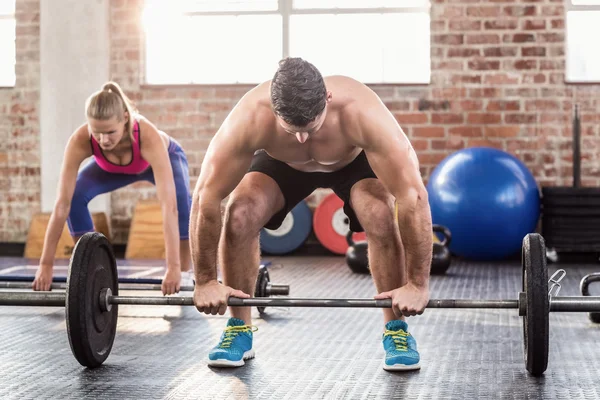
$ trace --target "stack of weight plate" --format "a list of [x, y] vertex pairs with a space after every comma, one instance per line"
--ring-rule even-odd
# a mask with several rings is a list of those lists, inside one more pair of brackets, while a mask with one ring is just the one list
[[600, 188], [590, 187], [581, 187], [581, 124], [577, 105], [575, 105], [573, 116], [573, 187], [542, 187], [542, 234], [545, 239], [547, 249], [553, 248], [557, 252], [587, 253], [600, 252]]
[[546, 242], [546, 248], [553, 248], [558, 252], [600, 252], [600, 188], [590, 187], [543, 187], [542, 192], [542, 234]]

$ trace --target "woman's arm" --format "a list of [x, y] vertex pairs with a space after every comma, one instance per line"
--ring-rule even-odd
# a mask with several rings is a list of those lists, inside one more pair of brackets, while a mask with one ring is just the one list
[[72, 198], [75, 188], [79, 168], [82, 162], [92, 154], [89, 139], [89, 134], [87, 128], [87, 123], [78, 128], [70, 138], [65, 149], [63, 159], [59, 180], [57, 198], [46, 231], [40, 263], [33, 286], [33, 290], [49, 290], [52, 282], [52, 274], [55, 252], [67, 218], [69, 214], [71, 205]]
[[[178, 286], [181, 267], [180, 257], [178, 213], [175, 184], [171, 165], [167, 149], [161, 135], [153, 124], [143, 118], [140, 122], [140, 135], [143, 135], [141, 153], [143, 158], [149, 162], [153, 170], [154, 177], [156, 184], [157, 196], [161, 204], [166, 255], [167, 273], [172, 273], [174, 278], [177, 280], [176, 286]], [[163, 284], [163, 290], [164, 294], [169, 294], [177, 292], [180, 288], [165, 288]]]

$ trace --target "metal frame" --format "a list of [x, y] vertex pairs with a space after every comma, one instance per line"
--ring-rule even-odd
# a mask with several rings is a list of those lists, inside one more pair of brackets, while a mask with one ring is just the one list
[[[419, 8], [414, 6], [389, 8], [385, 7], [371, 8], [303, 8], [294, 9], [293, 4], [294, 0], [278, 0], [278, 9], [274, 10], [230, 11], [196, 11], [184, 12], [183, 15], [188, 16], [201, 16], [254, 15], [281, 15], [282, 19], [282, 58], [289, 57], [290, 39], [290, 17], [293, 15], [302, 15], [333, 14], [341, 15], [346, 14], [372, 14], [429, 12], [431, 6], [431, 2], [427, 0], [422, 2], [425, 4]], [[141, 47], [140, 55], [141, 59], [142, 71], [140, 71], [141, 85], [154, 86], [179, 86], [182, 84], [153, 84], [148, 82], [146, 77], [147, 63], [146, 56], [147, 42], [144, 35], [141, 35]], [[228, 85], [248, 85], [245, 83], [231, 83], [211, 84], [191, 82], [183, 85], [211, 86]], [[389, 84], [386, 82], [371, 82], [374, 84]], [[365, 4], [368, 4], [368, 0], [365, 0]], [[406, 84], [414, 84], [407, 81]]]

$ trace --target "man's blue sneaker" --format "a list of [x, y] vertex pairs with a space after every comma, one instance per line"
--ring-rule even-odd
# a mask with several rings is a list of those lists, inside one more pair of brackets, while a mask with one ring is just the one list
[[253, 332], [257, 330], [254, 326], [245, 325], [243, 320], [235, 318], [230, 318], [217, 346], [210, 351], [208, 365], [218, 367], [237, 367], [245, 364], [244, 360], [254, 358], [255, 354], [252, 348]]
[[400, 371], [420, 369], [420, 357], [417, 348], [416, 340], [408, 333], [408, 326], [406, 322], [401, 320], [392, 320], [387, 323], [385, 327], [386, 329], [383, 335], [383, 345], [386, 353], [384, 365], [384, 369], [390, 371]]

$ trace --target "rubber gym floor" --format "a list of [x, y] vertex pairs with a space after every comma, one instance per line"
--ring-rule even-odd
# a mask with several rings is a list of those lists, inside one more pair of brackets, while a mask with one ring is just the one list
[[[216, 369], [207, 366], [207, 353], [215, 345], [228, 316], [203, 316], [192, 307], [120, 305], [116, 339], [111, 354], [102, 367], [92, 370], [82, 368], [72, 356], [67, 337], [63, 308], [0, 306], [0, 399], [114, 399], [460, 399], [600, 399], [600, 325], [591, 323], [586, 313], [551, 313], [549, 368], [541, 379], [529, 376], [524, 366], [522, 320], [515, 309], [428, 309], [422, 316], [409, 318], [409, 328], [420, 348], [422, 369], [414, 372], [392, 373], [382, 370], [382, 311], [375, 309], [291, 308], [269, 308], [262, 319], [254, 308], [256, 358], [237, 369]], [[270, 263], [271, 282], [289, 284], [291, 297], [371, 297], [375, 291], [370, 276], [352, 274], [342, 257], [324, 256], [265, 257]], [[431, 278], [431, 298], [516, 299], [521, 286], [521, 269], [518, 261], [503, 263], [469, 263], [455, 260], [448, 274]], [[563, 267], [567, 272], [559, 295], [579, 295], [579, 281], [585, 274], [600, 270], [598, 264], [549, 264], [549, 275]], [[119, 260], [120, 277], [161, 277], [161, 266]], [[0, 274], [34, 274], [36, 266], [32, 260], [4, 257], [0, 262]], [[66, 264], [56, 267], [56, 274], [66, 274]], [[590, 285], [592, 295], [600, 293], [600, 286]], [[129, 295], [161, 295], [137, 291]]]

